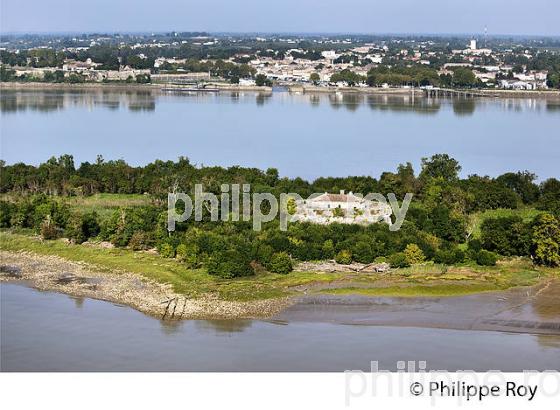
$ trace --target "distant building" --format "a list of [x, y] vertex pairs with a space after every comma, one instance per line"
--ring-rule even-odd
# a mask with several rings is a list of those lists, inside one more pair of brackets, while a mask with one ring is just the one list
[[470, 41], [470, 45], [469, 46], [470, 50], [476, 50], [477, 48], [477, 41], [475, 39], [471, 39]]
[[255, 80], [253, 79], [248, 79], [242, 78], [240, 79], [239, 80], [239, 85], [242, 86], [255, 86], [256, 84]]
[[296, 202], [297, 208], [295, 218], [299, 221], [304, 221], [321, 224], [329, 224], [335, 222], [349, 224], [369, 224], [379, 222], [391, 223], [390, 217], [392, 213], [391, 207], [387, 204], [369, 200], [356, 195], [351, 192], [347, 194], [342, 191], [338, 194], [325, 193], [317, 196]]
[[76, 72], [81, 73], [87, 71], [93, 70], [97, 67], [101, 65], [100, 63], [94, 63], [89, 57], [86, 61], [78, 61], [70, 59], [64, 61], [63, 65], [62, 70], [68, 72]]

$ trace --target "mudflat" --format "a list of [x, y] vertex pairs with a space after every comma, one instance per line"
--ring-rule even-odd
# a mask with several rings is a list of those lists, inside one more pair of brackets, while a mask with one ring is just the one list
[[513, 288], [504, 291], [486, 292], [461, 296], [437, 297], [424, 296], [420, 297], [374, 297], [358, 295], [311, 295], [298, 298], [297, 302], [275, 316], [276, 320], [284, 321], [321, 322], [360, 325], [423, 327], [467, 330], [488, 330], [543, 334], [560, 334], [560, 281], [556, 279], [549, 279], [534, 286]]

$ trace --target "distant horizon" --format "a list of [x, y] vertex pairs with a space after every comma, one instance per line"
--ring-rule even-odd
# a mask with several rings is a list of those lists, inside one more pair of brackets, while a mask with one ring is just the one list
[[105, 34], [110, 35], [160, 35], [170, 33], [203, 33], [220, 36], [227, 35], [288, 35], [293, 36], [297, 35], [306, 36], [342, 36], [346, 35], [359, 36], [411, 36], [440, 37], [444, 38], [453, 36], [466, 38], [480, 36], [485, 36], [488, 38], [505, 38], [509, 37], [516, 38], [556, 38], [560, 39], [560, 34], [532, 34], [496, 33], [490, 34], [482, 32], [474, 32], [470, 33], [462, 32], [443, 32], [439, 33], [433, 32], [356, 32], [349, 31], [347, 32], [327, 31], [310, 32], [300, 31], [220, 31], [198, 30], [172, 30], [174, 29], [153, 31], [99, 30], [77, 31], [15, 31], [5, 32], [0, 29], [0, 36], [11, 35], [17, 36], [36, 35], [54, 36], [73, 35], [93, 35], [97, 34], [101, 35]]
[[467, 3], [444, 0], [423, 0], [420, 5], [417, 0], [394, 0], [387, 2], [364, 0], [348, 0], [343, 3], [333, 0], [284, 0], [281, 4], [267, 0], [214, 0], [210, 6], [206, 3], [192, 0], [161, 0], [157, 2], [145, 0], [96, 0], [94, 7], [82, 6], [70, 0], [28, 0], [23, 6], [19, 0], [1, 0], [0, 26], [2, 33], [67, 33], [164, 32], [169, 29], [181, 31], [198, 31], [232, 33], [350, 33], [421, 33], [463, 34], [470, 35], [487, 30], [490, 36], [496, 33], [508, 33], [526, 36], [560, 36], [560, 30], [557, 20], [560, 13], [560, 2], [553, 0], [533, 0], [529, 6], [524, 0], [471, 0]]

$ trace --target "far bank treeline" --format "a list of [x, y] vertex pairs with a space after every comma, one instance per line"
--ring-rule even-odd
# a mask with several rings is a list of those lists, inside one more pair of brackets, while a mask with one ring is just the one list
[[[10, 165], [0, 162], [0, 227], [39, 231], [46, 240], [65, 236], [78, 244], [93, 238], [108, 241], [117, 246], [140, 250], [156, 247], [162, 256], [179, 258], [192, 268], [202, 267], [212, 274], [225, 278], [251, 275], [261, 269], [288, 274], [294, 261], [333, 259], [340, 263], [388, 262], [396, 268], [429, 260], [446, 265], [469, 263], [492, 266], [500, 256], [530, 256], [537, 265], [560, 266], [560, 181], [552, 178], [537, 184], [535, 175], [527, 171], [506, 173], [496, 178], [474, 175], [464, 179], [459, 178], [460, 164], [444, 153], [423, 159], [420, 173], [416, 175], [410, 162], [399, 166], [395, 172], [384, 172], [379, 179], [368, 176], [318, 178], [312, 182], [297, 178], [280, 178], [277, 169], [198, 167], [182, 156], [178, 161], [156, 161], [142, 167], [132, 167], [122, 160], [106, 161], [100, 156], [95, 163], [84, 162], [77, 169], [71, 155], [63, 155], [36, 166], [21, 163]], [[175, 233], [167, 232], [166, 194], [172, 190], [193, 193], [195, 184], [203, 184], [205, 191], [220, 194], [220, 184], [251, 184], [251, 192], [294, 193], [306, 197], [313, 193], [344, 190], [365, 194], [375, 192], [384, 194], [395, 193], [400, 201], [408, 191], [415, 195], [400, 231], [390, 232], [386, 224], [360, 225], [291, 223], [286, 232], [280, 231], [278, 221], [267, 222], [261, 232], [253, 232], [251, 222], [211, 222], [208, 214], [203, 222], [186, 221], [178, 224]], [[143, 194], [147, 199], [140, 205], [116, 208], [108, 212], [85, 211], [71, 201], [99, 193], [122, 194]], [[530, 218], [523, 218], [514, 211], [503, 217], [486, 218], [481, 222], [477, 219], [481, 212], [495, 209], [533, 210]]]

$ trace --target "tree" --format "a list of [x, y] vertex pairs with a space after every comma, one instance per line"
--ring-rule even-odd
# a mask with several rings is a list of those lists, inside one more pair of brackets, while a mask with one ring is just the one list
[[315, 73], [311, 73], [309, 79], [314, 85], [318, 85], [318, 84], [320, 81], [320, 77], [318, 73], [314, 72]]
[[458, 67], [454, 70], [452, 79], [453, 85], [460, 87], [471, 87], [477, 83], [476, 78], [474, 74], [470, 69], [463, 67]]
[[540, 197], [537, 204], [537, 209], [548, 211], [560, 219], [560, 181], [554, 178], [550, 178], [543, 183], [540, 188]]
[[355, 73], [349, 69], [345, 69], [341, 71], [333, 74], [330, 78], [330, 82], [336, 83], [339, 82], [346, 82], [349, 86], [353, 86], [358, 83], [364, 82], [365, 77]]
[[515, 255], [523, 256], [528, 255], [531, 243], [531, 235], [529, 227], [523, 223], [522, 217], [514, 216], [509, 217], [489, 218], [484, 220], [481, 225], [481, 239], [483, 248], [487, 250], [496, 252], [502, 255], [510, 256]]
[[263, 74], [258, 74], [255, 78], [255, 84], [258, 86], [272, 86], [272, 82]]
[[533, 223], [533, 242], [531, 252], [532, 257], [537, 264], [554, 267], [560, 265], [560, 222], [551, 214], [544, 213], [537, 216]]
[[136, 83], [144, 84], [149, 83], [151, 82], [151, 78], [149, 74], [138, 74], [136, 77]]
[[408, 244], [405, 249], [404, 252], [405, 257], [408, 264], [412, 265], [414, 264], [418, 264], [424, 262], [425, 258], [423, 251], [415, 244]]
[[466, 238], [466, 226], [464, 218], [453, 212], [448, 208], [442, 205], [437, 205], [429, 215], [428, 218], [425, 229], [438, 237], [453, 242], [463, 242]]
[[527, 171], [514, 173], [510, 172], [502, 175], [496, 178], [496, 182], [500, 183], [512, 190], [520, 196], [524, 204], [529, 204], [533, 203], [538, 199], [539, 193], [539, 187], [534, 182], [536, 179], [536, 175]]
[[447, 154], [435, 154], [429, 159], [423, 157], [421, 163], [422, 169], [419, 176], [420, 179], [426, 180], [430, 178], [441, 178], [445, 181], [457, 181], [459, 173], [462, 169], [458, 161], [452, 158]]

